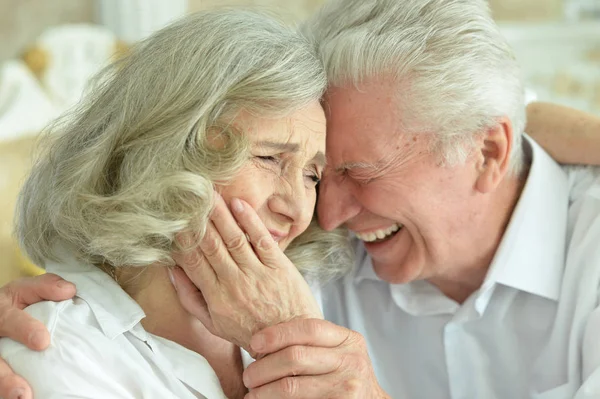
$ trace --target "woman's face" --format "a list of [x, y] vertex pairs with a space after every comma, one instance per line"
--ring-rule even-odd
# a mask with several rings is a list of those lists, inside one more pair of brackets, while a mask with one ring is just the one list
[[321, 177], [325, 161], [325, 137], [326, 125], [324, 113], [319, 103], [316, 101], [308, 106], [284, 118], [274, 119], [258, 118], [244, 112], [234, 121], [234, 125], [246, 133], [249, 139], [251, 158], [230, 183], [219, 187], [219, 191], [228, 204], [233, 197], [242, 199], [252, 206], [281, 248], [285, 249], [293, 239], [306, 230], [312, 218], [316, 201], [316, 186]]

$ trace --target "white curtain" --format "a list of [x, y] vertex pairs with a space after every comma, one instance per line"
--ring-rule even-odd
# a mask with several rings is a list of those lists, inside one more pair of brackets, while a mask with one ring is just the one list
[[114, 32], [119, 39], [131, 43], [145, 38], [156, 30], [160, 29], [172, 21], [186, 14], [188, 7], [188, 0], [97, 0], [97, 22], [106, 26]]

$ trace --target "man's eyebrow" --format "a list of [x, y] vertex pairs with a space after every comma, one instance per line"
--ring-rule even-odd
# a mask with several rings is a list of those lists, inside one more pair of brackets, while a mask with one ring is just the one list
[[[301, 146], [297, 143], [292, 143], [288, 142], [284, 143], [268, 141], [261, 141], [254, 144], [258, 147], [264, 147], [279, 151], [286, 152], [293, 152], [291, 153], [299, 152]], [[323, 152], [319, 151], [314, 155], [310, 162], [314, 162], [317, 166], [324, 167], [326, 163], [326, 158]]]
[[360, 162], [345, 162], [336, 167], [335, 170], [337, 173], [341, 173], [348, 170], [353, 169], [378, 169], [376, 165], [370, 163]]

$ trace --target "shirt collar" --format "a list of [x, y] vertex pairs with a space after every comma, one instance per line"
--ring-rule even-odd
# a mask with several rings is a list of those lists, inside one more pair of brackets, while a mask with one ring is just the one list
[[[478, 313], [482, 314], [490, 300], [496, 283], [508, 286], [553, 300], [558, 300], [564, 267], [569, 188], [566, 174], [538, 144], [525, 134], [523, 144], [525, 151], [530, 153], [532, 161], [526, 183], [511, 218], [484, 282], [478, 293], [474, 305]], [[454, 313], [459, 307], [454, 301], [436, 301], [434, 297], [442, 294], [432, 286], [425, 282], [415, 282], [406, 284], [390, 284], [392, 297], [397, 304], [411, 314], [421, 314]], [[355, 285], [365, 280], [381, 281], [374, 272], [370, 258], [361, 242], [354, 244], [357, 251], [357, 264], [354, 279]], [[412, 296], [420, 297], [427, 296], [421, 299]]]
[[46, 270], [59, 276], [75, 284], [77, 288], [77, 295], [87, 303], [94, 314], [103, 332], [108, 338], [112, 339], [128, 331], [143, 341], [147, 341], [147, 334], [139, 323], [145, 316], [144, 311], [118, 284], [103, 271], [92, 265], [86, 264], [67, 256], [60, 262], [47, 262]]
[[168, 363], [172, 372], [184, 383], [207, 398], [213, 398], [226, 399], [219, 380], [214, 370], [206, 359], [197, 353], [186, 348], [174, 342], [149, 333], [151, 349]]

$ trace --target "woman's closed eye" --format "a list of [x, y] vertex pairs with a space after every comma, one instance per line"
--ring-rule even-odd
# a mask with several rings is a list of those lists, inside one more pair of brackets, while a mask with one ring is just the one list
[[[258, 155], [254, 158], [267, 166], [273, 167], [277, 167], [281, 164], [282, 160], [279, 156], [267, 155]], [[313, 170], [304, 170], [304, 176], [308, 183], [307, 186], [314, 187], [319, 183], [321, 179], [320, 175], [317, 171]]]
[[312, 185], [316, 186], [321, 180], [320, 176], [317, 172], [313, 171], [306, 171], [305, 173], [305, 177]]
[[280, 159], [275, 156], [257, 156], [255, 157], [261, 161], [268, 163], [279, 163], [280, 161]]

